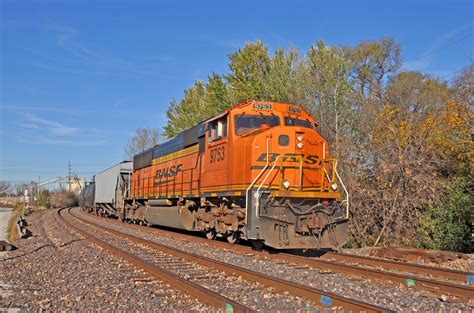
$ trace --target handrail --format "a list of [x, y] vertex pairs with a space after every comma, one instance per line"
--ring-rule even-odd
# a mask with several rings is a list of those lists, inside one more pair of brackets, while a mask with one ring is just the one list
[[336, 159], [334, 170], [338, 179], [346, 194], [346, 200], [344, 200], [346, 203], [346, 215], [344, 218], [344, 219], [348, 219], [349, 217], [349, 212], [350, 200], [349, 202], [350, 196], [337, 170], [337, 161]]
[[248, 193], [253, 186], [254, 186], [256, 182], [261, 176], [265, 172], [269, 165], [269, 143], [270, 137], [267, 137], [266, 152], [267, 155], [266, 160], [267, 161], [266, 164], [262, 170], [253, 181], [249, 186], [246, 191], [246, 199], [245, 218], [245, 225], [248, 225], [248, 218], [249, 202], [249, 198]]
[[265, 182], [268, 178], [271, 173], [274, 169], [277, 161], [280, 156], [277, 156], [272, 167], [265, 177], [260, 185], [257, 190], [255, 195], [256, 201], [256, 211], [255, 209], [256, 217], [259, 218], [260, 218], [259, 213], [259, 192], [261, 188]]

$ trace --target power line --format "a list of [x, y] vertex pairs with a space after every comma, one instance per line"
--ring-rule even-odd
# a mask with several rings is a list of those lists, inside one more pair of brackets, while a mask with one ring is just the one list
[[472, 33], [468, 35], [451, 42], [436, 49], [424, 54], [421, 56], [410, 61], [419, 61], [424, 59], [442, 50], [455, 44], [468, 38], [473, 36], [474, 34], [473, 35]]

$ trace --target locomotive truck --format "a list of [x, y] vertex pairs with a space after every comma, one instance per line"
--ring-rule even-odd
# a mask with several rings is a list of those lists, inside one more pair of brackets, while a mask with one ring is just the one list
[[[111, 174], [101, 173], [110, 178], [88, 186], [81, 196], [86, 209], [116, 216], [122, 220], [163, 226], [206, 233], [207, 238], [224, 237], [232, 244], [241, 238], [251, 241], [257, 247], [265, 245], [278, 249], [308, 249], [339, 248], [346, 242], [349, 213], [349, 195], [337, 171], [337, 159], [331, 158], [327, 141], [317, 132], [317, 124], [303, 108], [292, 104], [256, 101], [247, 101], [234, 106], [222, 113], [178, 134], [175, 138], [134, 156], [132, 169], [123, 169], [123, 163]], [[100, 194], [109, 189], [108, 203], [104, 203]], [[87, 196], [95, 193], [95, 201], [86, 201]]]

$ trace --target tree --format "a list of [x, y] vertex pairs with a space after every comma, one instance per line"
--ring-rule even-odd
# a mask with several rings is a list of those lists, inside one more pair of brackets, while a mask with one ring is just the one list
[[357, 100], [363, 103], [369, 100], [376, 101], [382, 97], [383, 88], [383, 84], [386, 77], [395, 73], [401, 67], [400, 46], [391, 37], [386, 37], [376, 41], [369, 41], [358, 44], [354, 49], [347, 49], [348, 54], [352, 61], [352, 67], [353, 71], [351, 76], [355, 79], [355, 93]]
[[464, 69], [459, 76], [455, 78], [453, 88], [455, 99], [467, 105], [472, 109], [474, 104], [472, 97], [474, 93], [474, 63], [472, 63]]
[[312, 46], [308, 54], [308, 59], [309, 67], [314, 94], [313, 106], [310, 107], [310, 111], [318, 118], [320, 133], [334, 145], [335, 151], [335, 155], [339, 156], [339, 150], [340, 136], [342, 128], [348, 121], [350, 117], [350, 97], [352, 89], [351, 83], [349, 79], [350, 69], [350, 62], [339, 48], [326, 46], [323, 40], [319, 40], [316, 45]]
[[198, 124], [198, 123], [211, 116], [212, 112], [211, 108], [207, 104], [204, 98], [206, 91], [206, 84], [200, 81], [196, 81], [194, 86], [185, 90], [183, 99], [179, 102], [173, 99], [169, 108], [166, 113], [168, 118], [167, 124], [164, 128], [164, 133], [167, 138], [172, 138], [184, 130], [192, 127]]
[[241, 49], [234, 53], [229, 54], [229, 66], [230, 72], [226, 77], [231, 94], [231, 98], [234, 103], [238, 103], [247, 100], [265, 100], [265, 79], [270, 70], [271, 65], [268, 50], [260, 40], [255, 43], [250, 43], [246, 45]]
[[302, 88], [298, 83], [298, 74], [300, 59], [296, 50], [290, 50], [286, 52], [284, 49], [280, 48], [275, 53], [273, 57], [270, 61], [270, 65], [269, 70], [264, 79], [262, 94], [262, 97], [269, 101], [297, 103], [297, 102], [301, 101], [301, 92]]
[[11, 187], [12, 187], [11, 183], [7, 181], [0, 181], [0, 196], [5, 196], [12, 193]]
[[205, 92], [203, 96], [205, 103], [207, 108], [206, 111], [209, 115], [209, 117], [217, 115], [223, 112], [234, 104], [230, 99], [229, 90], [228, 86], [221, 76], [215, 73], [211, 73], [213, 74], [208, 78], [208, 82], [205, 86]]
[[158, 129], [152, 128], [140, 128], [135, 131], [135, 134], [130, 137], [124, 149], [126, 156], [131, 159], [135, 155], [140, 153], [158, 144], [160, 140], [160, 133]]
[[352, 223], [353, 233], [365, 244], [371, 243], [375, 245], [381, 242], [392, 245], [407, 244], [413, 239], [414, 232], [419, 223], [421, 213], [428, 203], [435, 200], [437, 195], [446, 185], [446, 179], [442, 174], [446, 169], [447, 165], [435, 143], [439, 136], [445, 136], [444, 140], [450, 140], [445, 135], [441, 112], [449, 97], [449, 89], [445, 84], [425, 75], [414, 72], [404, 72], [396, 75], [388, 83], [384, 96], [384, 105], [374, 111], [374, 118], [362, 126], [368, 138], [364, 152], [364, 157], [358, 160], [355, 178], [352, 182], [353, 203], [355, 207]]

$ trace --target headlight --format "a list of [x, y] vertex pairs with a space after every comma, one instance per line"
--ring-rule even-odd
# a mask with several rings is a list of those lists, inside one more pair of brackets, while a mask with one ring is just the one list
[[284, 180], [283, 182], [283, 186], [285, 189], [289, 189], [290, 185], [290, 182], [288, 180]]
[[336, 191], [338, 187], [337, 183], [333, 183], [332, 182], [331, 187], [333, 190], [334, 191]]
[[297, 138], [297, 140], [301, 142], [302, 140], [303, 142], [303, 138], [304, 139], [302, 135], [299, 135]]
[[301, 149], [302, 149], [304, 145], [303, 142], [302, 143], [301, 141], [297, 143], [297, 147]]

